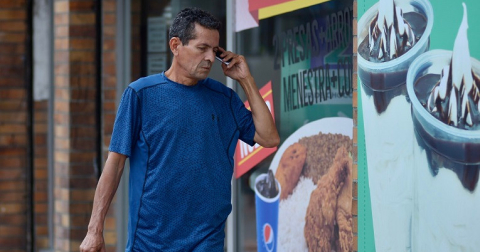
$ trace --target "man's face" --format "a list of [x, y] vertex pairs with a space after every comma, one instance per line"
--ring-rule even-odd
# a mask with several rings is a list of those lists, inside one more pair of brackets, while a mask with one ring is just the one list
[[215, 51], [217, 50], [219, 42], [219, 31], [208, 29], [198, 24], [195, 24], [194, 33], [195, 31], [195, 38], [190, 40], [187, 45], [183, 45], [179, 46], [178, 54], [176, 56], [181, 68], [184, 70], [188, 78], [199, 80], [207, 78], [215, 59]]

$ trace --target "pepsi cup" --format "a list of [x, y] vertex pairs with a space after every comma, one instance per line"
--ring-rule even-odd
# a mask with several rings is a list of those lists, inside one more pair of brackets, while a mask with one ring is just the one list
[[[264, 190], [258, 187], [268, 179], [269, 174], [262, 174], [257, 177], [255, 181], [255, 192], [256, 214], [257, 245], [257, 252], [273, 252], [277, 250], [278, 224], [279, 200], [281, 190], [280, 185], [271, 172], [270, 177], [274, 183], [276, 190], [275, 188], [276, 195], [271, 194], [266, 196]], [[271, 192], [273, 190], [267, 190]]]

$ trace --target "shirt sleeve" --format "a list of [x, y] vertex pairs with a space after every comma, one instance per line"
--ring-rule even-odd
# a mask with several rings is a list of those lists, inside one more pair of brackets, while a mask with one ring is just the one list
[[138, 138], [141, 126], [140, 104], [138, 94], [131, 88], [129, 87], [124, 91], [117, 113], [111, 138], [109, 151], [119, 153], [130, 157], [135, 144]]
[[237, 93], [232, 91], [232, 99], [231, 103], [234, 113], [238, 128], [240, 132], [239, 139], [251, 146], [255, 145], [254, 139], [255, 131], [255, 127], [251, 111], [246, 108], [244, 104], [240, 99]]

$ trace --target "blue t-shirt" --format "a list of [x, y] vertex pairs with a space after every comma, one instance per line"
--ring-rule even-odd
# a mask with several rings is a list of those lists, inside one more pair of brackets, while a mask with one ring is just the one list
[[219, 82], [208, 78], [199, 82], [193, 86], [187, 86], [171, 81], [163, 73], [143, 78], [131, 83], [124, 93], [118, 109], [110, 145], [110, 151], [126, 155], [130, 160], [128, 240], [126, 251], [223, 251], [225, 221], [231, 211], [231, 180], [233, 172], [233, 156], [238, 138], [253, 146], [255, 129], [251, 113], [247, 110], [237, 94]]

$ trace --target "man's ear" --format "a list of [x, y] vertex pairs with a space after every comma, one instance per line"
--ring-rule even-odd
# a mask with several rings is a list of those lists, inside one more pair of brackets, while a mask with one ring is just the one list
[[176, 55], [177, 57], [178, 51], [178, 47], [182, 44], [180, 39], [177, 37], [172, 37], [169, 42], [169, 45], [170, 49], [175, 57]]

